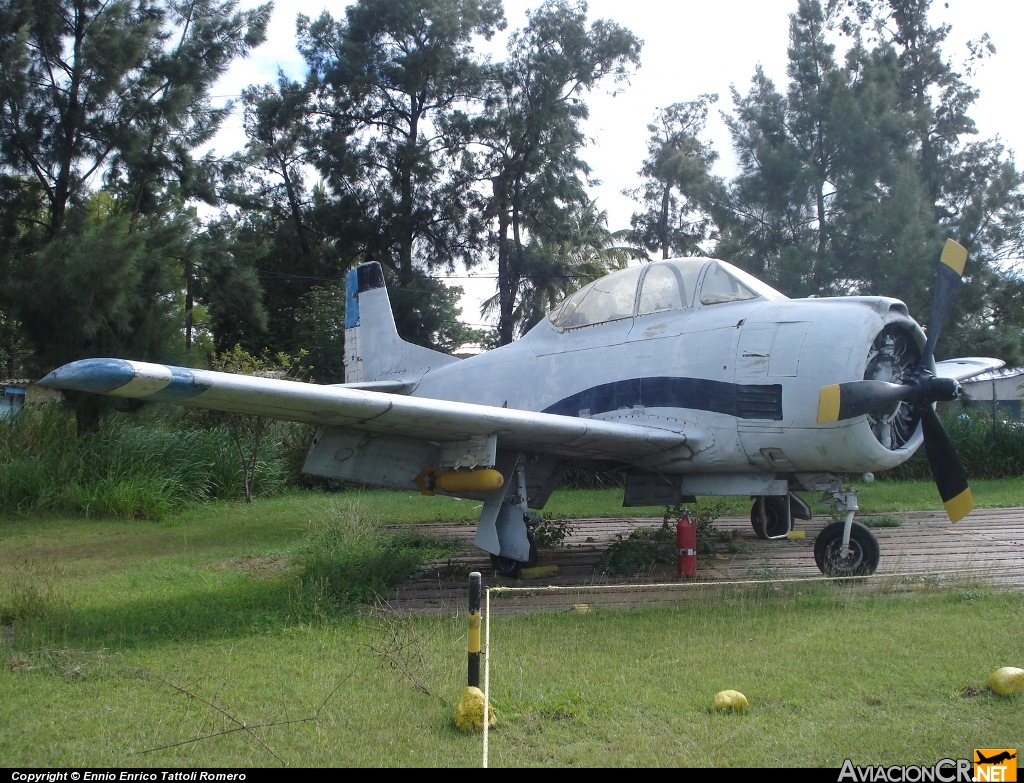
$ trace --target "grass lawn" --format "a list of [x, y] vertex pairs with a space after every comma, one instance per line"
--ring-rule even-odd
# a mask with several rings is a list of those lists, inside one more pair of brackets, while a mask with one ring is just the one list
[[[339, 606], [318, 599], [298, 565], [312, 537], [328, 522], [359, 520], [366, 524], [475, 520], [470, 504], [374, 491], [333, 496], [310, 493], [200, 507], [161, 522], [16, 518], [0, 525], [0, 756], [7, 767], [480, 767], [483, 759], [481, 736], [456, 731], [452, 715], [466, 683], [467, 621], [460, 615], [401, 619], [372, 604]], [[976, 748], [1019, 748], [1024, 737], [1024, 696], [997, 697], [983, 687], [988, 674], [1002, 666], [1024, 667], [1024, 595], [962, 585], [898, 595], [860, 595], [831, 583], [812, 589], [738, 591], [713, 602], [660, 609], [538, 614], [498, 618], [491, 623], [489, 674], [497, 725], [489, 734], [489, 767], [833, 767], [849, 758], [855, 765], [934, 764], [942, 758], [970, 758]], [[546, 510], [578, 516], [622, 515], [603, 496], [562, 492], [564, 507]], [[722, 715], [711, 707], [716, 691], [741, 690], [751, 702], [746, 713]], [[1012, 489], [976, 483], [976, 498], [1000, 497]], [[934, 486], [904, 486], [894, 498], [934, 492]], [[865, 512], [898, 510], [876, 506], [869, 488], [860, 496]]]

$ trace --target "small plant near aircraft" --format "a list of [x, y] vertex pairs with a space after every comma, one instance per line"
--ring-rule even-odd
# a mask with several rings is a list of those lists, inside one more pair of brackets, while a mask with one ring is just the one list
[[864, 518], [864, 524], [870, 528], [894, 528], [902, 526], [903, 520], [897, 517], [890, 515], [878, 515]]
[[562, 546], [567, 538], [574, 534], [577, 528], [572, 521], [563, 516], [554, 517], [544, 516], [531, 530], [538, 550], [553, 549]]
[[737, 551], [737, 543], [731, 531], [724, 531], [717, 528], [714, 523], [721, 514], [721, 506], [715, 502], [698, 511], [691, 511], [681, 503], [666, 507], [661, 526], [656, 528], [638, 527], [625, 536], [618, 534], [600, 558], [598, 568], [607, 575], [632, 575], [651, 571], [657, 564], [677, 565], [678, 549], [676, 524], [682, 514], [687, 513], [696, 528], [696, 547], [698, 555], [712, 554], [723, 547], [728, 551]]
[[705, 496], [752, 497], [751, 525], [762, 539], [783, 538], [812, 512], [798, 492], [825, 493], [839, 517], [815, 539], [815, 562], [827, 575], [873, 574], [881, 554], [870, 528], [854, 520], [858, 497], [842, 477], [887, 470], [906, 462], [921, 445], [950, 521], [958, 521], [974, 507], [965, 472], [933, 406], [961, 395], [959, 381], [1003, 365], [999, 360], [974, 357], [936, 362], [933, 354], [963, 274], [967, 251], [950, 239], [938, 263], [927, 330], [911, 317], [904, 302], [884, 295], [791, 299], [724, 260], [708, 258], [668, 259], [613, 272], [572, 294], [518, 341], [464, 360], [406, 342], [398, 335], [380, 264], [362, 263], [346, 276], [345, 384], [329, 386], [117, 359], [85, 359], [54, 370], [39, 383], [43, 386], [302, 422], [317, 427], [302, 470], [326, 478], [468, 498], [482, 503], [474, 544], [489, 554], [498, 573], [513, 575], [536, 560], [538, 514], [567, 473], [581, 468], [625, 474], [624, 506], [674, 506]]
[[607, 575], [614, 576], [618, 575], [629, 576], [648, 573], [658, 564], [674, 563], [677, 556], [676, 532], [665, 523], [657, 528], [637, 527], [627, 535], [617, 534], [602, 555], [598, 563], [598, 570]]

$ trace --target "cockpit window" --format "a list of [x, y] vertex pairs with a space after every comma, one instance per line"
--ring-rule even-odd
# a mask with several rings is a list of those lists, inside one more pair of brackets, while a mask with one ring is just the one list
[[559, 328], [572, 328], [656, 313], [691, 309], [696, 297], [703, 306], [761, 298], [776, 300], [787, 299], [781, 293], [727, 262], [698, 257], [657, 261], [620, 271], [598, 280], [581, 289], [562, 302], [549, 316], [550, 323]]
[[644, 267], [633, 267], [600, 279], [581, 289], [567, 299], [550, 314], [549, 318], [554, 325], [561, 328], [570, 328], [632, 317], [633, 314], [637, 282]]
[[760, 294], [742, 282], [732, 270], [717, 262], [713, 262], [706, 273], [701, 286], [700, 301], [702, 305], [708, 305], [747, 300], [757, 298]]
[[703, 267], [703, 263], [656, 262], [649, 266], [641, 284], [641, 292], [638, 306], [637, 315], [642, 315], [673, 310], [687, 309], [691, 307], [693, 294], [700, 271]]

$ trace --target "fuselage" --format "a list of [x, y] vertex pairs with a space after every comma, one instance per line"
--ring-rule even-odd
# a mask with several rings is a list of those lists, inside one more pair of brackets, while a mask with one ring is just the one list
[[[411, 394], [417, 396], [584, 417], [640, 423], [693, 434], [694, 455], [675, 459], [677, 464], [657, 464], [659, 471], [710, 472], [756, 469], [774, 472], [859, 472], [890, 468], [907, 459], [921, 442], [918, 432], [903, 443], [883, 443], [867, 417], [820, 426], [816, 420], [819, 389], [825, 385], [864, 378], [879, 335], [888, 330], [921, 349], [925, 336], [900, 300], [882, 297], [852, 297], [791, 300], [725, 263], [702, 258], [652, 263], [624, 279], [623, 288], [632, 288], [630, 313], [622, 305], [612, 318], [578, 325], [557, 310], [515, 343], [427, 372]], [[644, 283], [651, 270], [670, 263], [682, 268], [694, 291], [667, 308], [643, 312]], [[729, 302], [703, 293], [707, 275], [735, 275], [743, 294]]]

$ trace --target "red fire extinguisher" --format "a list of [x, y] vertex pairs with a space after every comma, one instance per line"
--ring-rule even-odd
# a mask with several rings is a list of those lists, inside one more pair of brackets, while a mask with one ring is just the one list
[[678, 576], [695, 577], [697, 569], [696, 546], [696, 526], [690, 519], [688, 512], [684, 513], [677, 523], [677, 539], [678, 553], [677, 572]]

